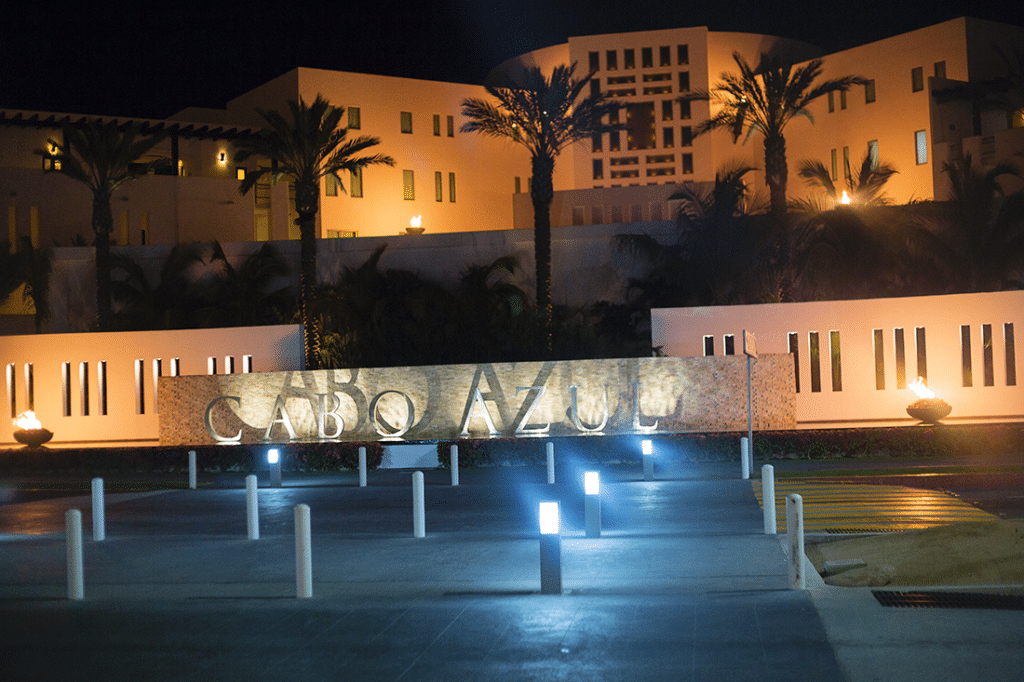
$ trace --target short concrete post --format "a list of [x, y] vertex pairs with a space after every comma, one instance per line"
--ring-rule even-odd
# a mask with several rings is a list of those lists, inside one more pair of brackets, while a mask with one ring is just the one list
[[82, 600], [84, 596], [84, 572], [82, 526], [82, 519], [81, 512], [75, 508], [67, 511], [65, 516], [66, 526], [66, 539], [68, 598], [72, 600]]
[[424, 487], [424, 474], [419, 471], [413, 473], [412, 477], [413, 487], [413, 517], [414, 537], [419, 538], [425, 537], [425, 510]]
[[361, 487], [367, 487], [367, 463], [366, 446], [360, 446], [358, 451], [359, 485]]
[[774, 477], [774, 469], [772, 465], [766, 464], [762, 468], [761, 478], [762, 486], [763, 516], [765, 534], [773, 535], [777, 533], [775, 492]]
[[459, 486], [459, 473], [458, 450], [458, 446], [452, 443], [450, 450], [451, 486]]
[[103, 541], [105, 538], [105, 515], [104, 486], [102, 478], [94, 478], [92, 481], [92, 505], [93, 537], [94, 541]]
[[282, 488], [282, 465], [280, 453], [277, 448], [268, 449], [268, 462], [270, 470], [270, 487], [275, 488]]
[[548, 442], [546, 445], [547, 473], [547, 483], [550, 485], [555, 483], [555, 469], [554, 450], [554, 446], [552, 442]]
[[296, 596], [300, 599], [312, 597], [312, 571], [311, 548], [310, 507], [305, 504], [300, 504], [294, 507], [296, 566]]
[[259, 540], [259, 521], [258, 510], [257, 487], [257, 477], [251, 474], [246, 476], [246, 499], [248, 540]]
[[585, 509], [585, 533], [587, 538], [599, 538], [601, 534], [601, 513], [599, 472], [589, 471], [584, 473]]
[[786, 500], [787, 518], [787, 543], [789, 554], [789, 577], [791, 589], [805, 589], [804, 560], [804, 543], [802, 497], [795, 493], [787, 496]]
[[747, 455], [749, 444], [748, 438], [745, 436], [741, 438], [741, 467], [742, 479], [747, 480], [750, 478], [750, 467], [749, 460]]
[[562, 574], [559, 502], [541, 502], [539, 507], [540, 517], [540, 556], [541, 594], [562, 594]]
[[188, 456], [189, 476], [189, 488], [193, 490], [197, 489], [197, 466], [196, 451], [190, 451]]

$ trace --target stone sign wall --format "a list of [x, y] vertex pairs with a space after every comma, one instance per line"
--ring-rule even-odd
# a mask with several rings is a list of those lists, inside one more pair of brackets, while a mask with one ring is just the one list
[[[434, 440], [464, 438], [594, 435], [746, 430], [747, 422], [747, 365], [743, 355], [690, 358], [645, 358], [278, 372], [258, 374], [164, 377], [159, 380], [161, 445], [224, 444], [301, 441]], [[795, 398], [791, 355], [762, 355], [753, 362], [753, 420], [755, 429], [786, 429], [795, 427]]]

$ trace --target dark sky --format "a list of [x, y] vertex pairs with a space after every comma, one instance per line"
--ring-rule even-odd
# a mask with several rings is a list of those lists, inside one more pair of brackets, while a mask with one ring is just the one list
[[162, 118], [188, 106], [223, 107], [227, 100], [298, 66], [479, 84], [494, 65], [517, 54], [566, 41], [569, 36], [707, 25], [711, 30], [768, 33], [807, 41], [832, 51], [966, 15], [1024, 25], [1024, 13], [1018, 0], [955, 2], [948, 0], [865, 0], [818, 6], [807, 0], [700, 2], [636, 0], [354, 0], [228, 3], [218, 0], [123, 4], [109, 2], [20, 3], [19, 14], [0, 24], [0, 108]]

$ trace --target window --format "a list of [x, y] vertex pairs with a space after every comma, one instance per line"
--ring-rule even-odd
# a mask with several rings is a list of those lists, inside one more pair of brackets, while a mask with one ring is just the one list
[[841, 351], [840, 339], [840, 335], [839, 331], [834, 330], [829, 332], [830, 350], [830, 360], [832, 391], [837, 392], [842, 391]]
[[793, 355], [794, 361], [794, 367], [795, 389], [798, 394], [800, 391], [800, 366], [799, 343], [799, 334], [795, 332], [789, 332], [787, 336], [789, 353]]
[[606, 53], [606, 70], [610, 71], [614, 71], [618, 69], [617, 62], [617, 51], [613, 50], [607, 50]]
[[690, 75], [688, 71], [684, 71], [678, 73], [679, 89], [679, 93], [686, 93], [690, 91]]
[[882, 329], [873, 329], [873, 336], [874, 357], [876, 390], [885, 390], [884, 350], [884, 337]]
[[649, 68], [653, 67], [653, 49], [650, 47], [644, 47], [641, 51], [642, 68]]
[[412, 134], [412, 113], [403, 111], [400, 115], [401, 125], [401, 133], [408, 134]]
[[673, 118], [673, 103], [670, 99], [662, 102], [662, 121], [671, 121]]
[[602, 146], [603, 134], [601, 133], [596, 133], [592, 135], [592, 152], [601, 152], [603, 148]]
[[837, 151], [836, 149], [831, 149], [831, 179], [834, 181], [838, 179]]
[[414, 172], [411, 170], [403, 170], [403, 200], [415, 200], [414, 189]]
[[832, 114], [835, 110], [835, 104], [834, 91], [830, 91], [827, 96], [828, 106], [828, 112]]
[[454, 137], [454, 118], [452, 115], [448, 115], [446, 119], [447, 127], [447, 137]]
[[633, 49], [625, 49], [623, 63], [624, 69], [635, 69], [635, 53]]
[[245, 179], [246, 175], [246, 168], [242, 167], [236, 167], [236, 179], [241, 181]]
[[521, 178], [517, 175], [514, 179], [514, 193], [518, 194], [521, 193]]
[[680, 128], [681, 135], [680, 136], [680, 147], [688, 147], [692, 146], [693, 136], [692, 127], [688, 126], [684, 126]]
[[923, 90], [924, 86], [923, 73], [923, 67], [916, 67], [912, 69], [912, 92], [917, 92]]
[[844, 91], [840, 91], [840, 109], [844, 111], [847, 107], [847, 93], [844, 89]]
[[865, 84], [865, 103], [868, 104], [876, 102], [875, 80], [870, 78]]
[[689, 65], [689, 60], [688, 45], [677, 45], [677, 65]]
[[689, 174], [693, 174], [694, 170], [693, 161], [693, 154], [682, 154], [682, 172], [684, 175]]
[[351, 171], [350, 175], [349, 196], [356, 198], [363, 198], [362, 168], [356, 168]]
[[896, 389], [904, 389], [907, 387], [906, 376], [906, 361], [905, 338], [904, 328], [894, 328], [895, 373], [896, 375]]
[[449, 191], [449, 203], [456, 203], [456, 194], [455, 173], [450, 171], [448, 175]]
[[844, 175], [846, 179], [851, 179], [851, 172], [849, 150], [849, 146], [843, 146], [843, 153]]
[[663, 128], [663, 142], [662, 147], [668, 149], [674, 148], [674, 128], [670, 127]]
[[659, 51], [659, 66], [664, 67], [671, 66], [671, 52], [669, 46], [660, 46]]
[[609, 151], [615, 152], [620, 151], [621, 147], [620, 136], [620, 131], [609, 131]]
[[604, 178], [603, 167], [603, 159], [593, 159], [593, 180], [600, 180]]
[[937, 78], [946, 78], [946, 63], [943, 59], [943, 61], [934, 62], [934, 76]]
[[868, 157], [870, 158], [871, 170], [877, 171], [879, 167], [879, 161], [878, 140], [873, 140], [868, 142]]
[[916, 161], [918, 165], [926, 164], [928, 161], [928, 153], [926, 135], [926, 131], [922, 130], [915, 132], [915, 139]]
[[324, 180], [325, 196], [338, 196], [338, 181], [334, 175], [329, 174], [324, 176]]
[[348, 113], [348, 128], [353, 129], [360, 129], [361, 125], [360, 107], [349, 107], [347, 111]]
[[1004, 337], [1005, 362], [1006, 376], [1006, 386], [1016, 386], [1015, 344], [1013, 323], [1004, 323], [1003, 327]]
[[441, 172], [437, 171], [435, 174], [435, 199], [438, 203], [443, 201], [443, 181]]
[[710, 335], [705, 335], [703, 338], [704, 356], [714, 356], [714, 336]]
[[917, 358], [917, 375], [927, 381], [928, 376], [927, 371], [926, 342], [925, 331], [925, 327], [917, 327], [915, 330], [916, 352]]
[[627, 139], [628, 149], [650, 149], [656, 147], [654, 107], [653, 101], [648, 103], [627, 104], [626, 109]]
[[600, 79], [595, 78], [590, 80], [590, 94], [592, 97], [596, 97], [600, 95]]
[[600, 70], [599, 53], [600, 52], [592, 51], [589, 54], [589, 68], [591, 72], [595, 72]]
[[434, 114], [432, 124], [433, 122], [433, 136], [441, 136], [440, 115]]
[[691, 102], [687, 100], [682, 100], [684, 101], [680, 101], [680, 119], [682, 120], [691, 119]]

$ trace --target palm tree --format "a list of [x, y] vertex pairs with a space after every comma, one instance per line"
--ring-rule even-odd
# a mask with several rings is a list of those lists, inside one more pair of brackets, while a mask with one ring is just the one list
[[117, 306], [112, 318], [112, 325], [119, 330], [147, 330], [193, 328], [202, 326], [197, 314], [202, 307], [201, 298], [202, 287], [197, 283], [194, 272], [196, 268], [204, 264], [201, 245], [196, 243], [174, 245], [161, 264], [159, 276], [155, 286], [151, 283], [143, 265], [123, 252], [117, 250], [110, 256], [111, 270], [119, 275], [112, 282], [112, 298]]
[[553, 322], [551, 296], [551, 237], [550, 208], [553, 198], [553, 174], [556, 158], [563, 149], [575, 142], [617, 127], [601, 123], [603, 117], [618, 109], [619, 105], [609, 100], [605, 94], [592, 94], [580, 100], [582, 94], [589, 86], [591, 74], [579, 79], [574, 78], [576, 63], [570, 66], [561, 65], [554, 67], [550, 79], [537, 67], [530, 67], [515, 81], [504, 87], [487, 86], [487, 91], [497, 102], [474, 98], [464, 99], [461, 112], [469, 119], [460, 129], [465, 132], [476, 132], [513, 141], [526, 147], [531, 154], [532, 182], [530, 193], [534, 211], [536, 285], [537, 307], [544, 314], [549, 326]]
[[340, 172], [356, 172], [370, 165], [395, 165], [392, 157], [380, 154], [361, 155], [368, 149], [381, 143], [379, 137], [363, 136], [347, 139], [348, 128], [339, 128], [345, 109], [331, 104], [319, 93], [314, 102], [308, 106], [302, 98], [288, 101], [290, 119], [278, 112], [256, 109], [268, 126], [258, 136], [234, 143], [237, 149], [236, 159], [241, 163], [253, 157], [269, 159], [275, 163], [271, 168], [259, 168], [247, 174], [240, 187], [242, 195], [251, 190], [264, 175], [272, 173], [274, 181], [288, 175], [295, 186], [296, 223], [300, 230], [300, 310], [303, 327], [305, 363], [307, 370], [320, 368], [320, 324], [313, 313], [311, 304], [317, 284], [316, 218], [319, 208], [320, 180], [330, 176], [343, 188]]
[[96, 264], [97, 325], [100, 331], [109, 330], [111, 322], [110, 235], [113, 228], [111, 201], [113, 193], [126, 182], [147, 174], [160, 160], [140, 161], [164, 136], [163, 134], [143, 134], [145, 124], [133, 121], [119, 126], [116, 121], [104, 123], [97, 119], [80, 124], [65, 124], [62, 129], [64, 142], [48, 141], [53, 151], [41, 149], [34, 151], [39, 155], [56, 157], [52, 172], [59, 172], [85, 185], [93, 194], [92, 225], [95, 238]]
[[215, 240], [212, 245], [213, 250], [209, 263], [216, 266], [216, 277], [206, 290], [204, 314], [212, 318], [203, 326], [248, 326], [280, 323], [284, 319], [288, 310], [293, 307], [293, 296], [289, 295], [287, 284], [281, 280], [289, 275], [289, 266], [270, 242], [265, 242], [236, 268], [228, 260], [219, 241]]
[[[847, 189], [850, 202], [862, 206], [876, 206], [887, 205], [892, 202], [884, 193], [884, 187], [892, 175], [899, 173], [891, 165], [878, 163], [869, 153], [862, 161], [857, 175], [847, 178]], [[827, 167], [822, 162], [815, 160], [805, 160], [800, 165], [798, 175], [803, 178], [808, 186], [819, 188], [826, 195], [827, 201], [825, 206], [815, 199], [793, 201], [793, 207], [818, 212], [839, 206], [841, 190], [837, 188]]]

